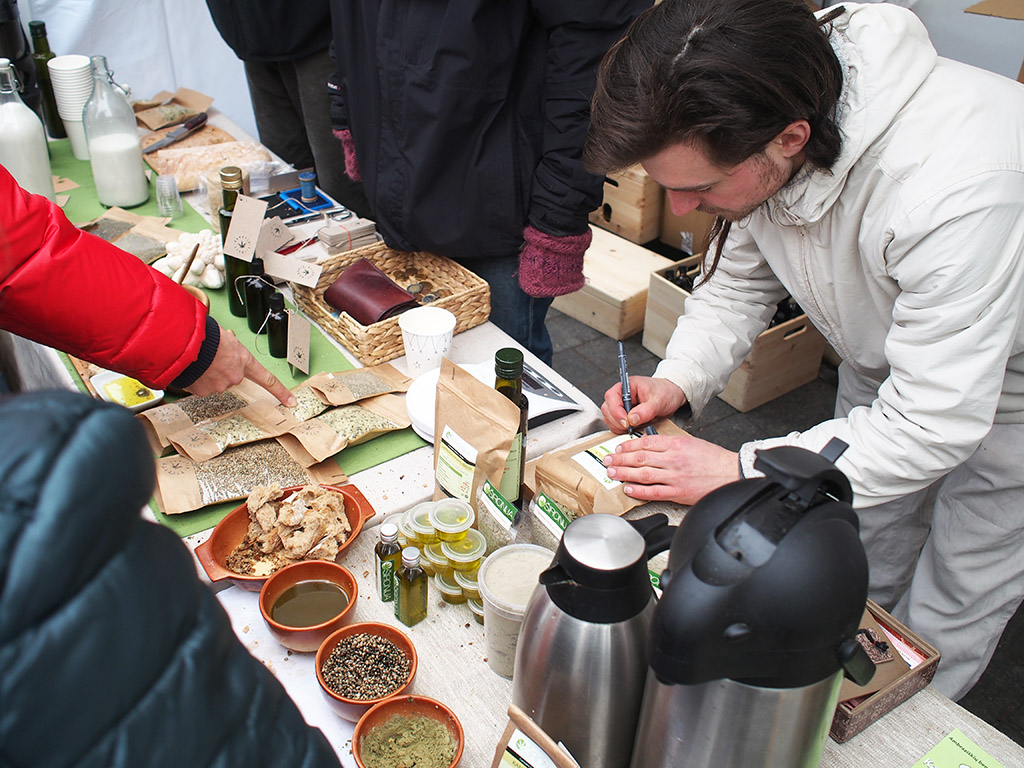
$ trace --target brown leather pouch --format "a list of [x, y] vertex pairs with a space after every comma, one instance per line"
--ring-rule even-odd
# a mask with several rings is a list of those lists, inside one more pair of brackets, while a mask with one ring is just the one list
[[393, 316], [418, 305], [416, 298], [401, 287], [369, 260], [361, 258], [346, 268], [336, 280], [328, 287], [323, 296], [325, 302], [333, 308], [346, 313], [362, 325], [369, 325]]

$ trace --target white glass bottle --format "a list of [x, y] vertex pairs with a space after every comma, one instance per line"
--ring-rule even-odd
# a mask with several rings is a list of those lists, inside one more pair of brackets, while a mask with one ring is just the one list
[[23, 103], [19, 95], [14, 67], [8, 59], [0, 57], [0, 162], [23, 188], [30, 192], [42, 195], [54, 202], [55, 197], [45, 132], [38, 116]]
[[104, 56], [91, 56], [94, 79], [93, 91], [83, 110], [83, 123], [98, 200], [106, 206], [132, 207], [145, 202], [149, 196], [149, 184], [145, 174], [135, 115], [123, 92], [115, 86]]

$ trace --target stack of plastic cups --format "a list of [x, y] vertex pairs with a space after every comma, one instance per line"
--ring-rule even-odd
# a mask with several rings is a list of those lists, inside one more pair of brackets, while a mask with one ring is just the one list
[[47, 64], [58, 112], [64, 124], [74, 157], [80, 160], [89, 160], [89, 156], [83, 123], [83, 109], [93, 90], [93, 73], [89, 57], [75, 54], [53, 57]]

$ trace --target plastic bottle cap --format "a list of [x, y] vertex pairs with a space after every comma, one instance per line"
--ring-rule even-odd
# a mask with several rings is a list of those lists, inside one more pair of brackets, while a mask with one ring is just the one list
[[[269, 296], [269, 308], [272, 310], [283, 310], [285, 306], [284, 297], [279, 291], [276, 291]], [[388, 524], [382, 524], [382, 531], [383, 529], [383, 525], [390, 525]], [[396, 528], [396, 536], [397, 534], [397, 526]]]
[[396, 541], [398, 536], [398, 528], [395, 524], [389, 523], [383, 523], [380, 528], [380, 535], [382, 540], [388, 542]]
[[416, 547], [407, 547], [402, 550], [402, 561], [404, 566], [409, 567], [413, 567], [419, 565], [420, 559], [420, 550]]

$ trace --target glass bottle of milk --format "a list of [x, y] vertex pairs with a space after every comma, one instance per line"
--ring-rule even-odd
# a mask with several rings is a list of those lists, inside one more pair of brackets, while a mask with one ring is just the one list
[[18, 86], [14, 68], [9, 59], [0, 58], [0, 162], [23, 188], [30, 192], [42, 195], [54, 202], [55, 198], [45, 132], [37, 114], [23, 103], [18, 93]]
[[83, 125], [86, 136], [93, 176], [99, 201], [106, 206], [131, 207], [145, 202], [149, 196], [149, 184], [145, 174], [135, 115], [123, 92], [115, 85], [105, 57], [96, 55], [91, 57], [94, 79], [93, 91], [83, 110]]

